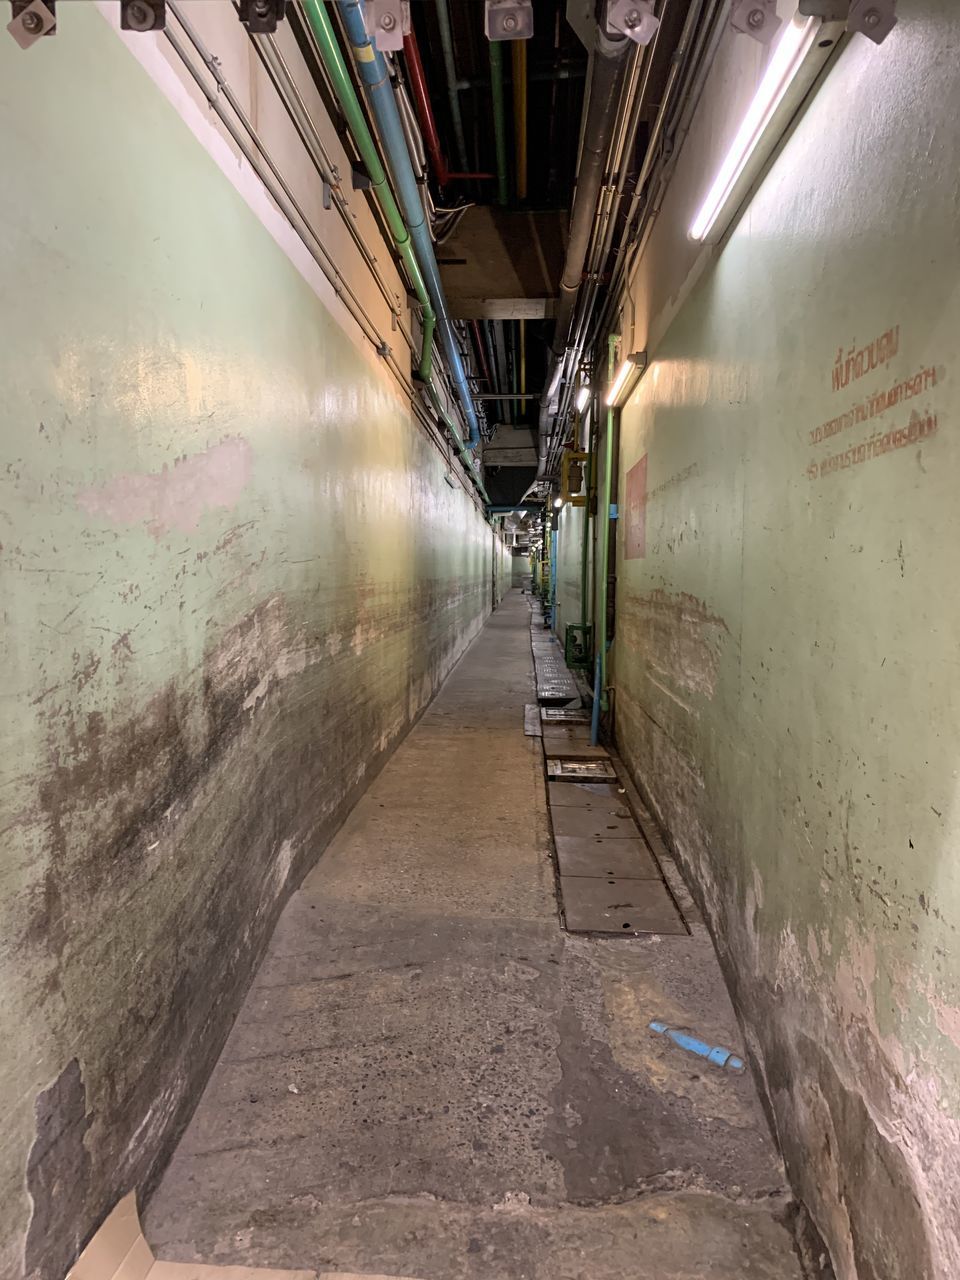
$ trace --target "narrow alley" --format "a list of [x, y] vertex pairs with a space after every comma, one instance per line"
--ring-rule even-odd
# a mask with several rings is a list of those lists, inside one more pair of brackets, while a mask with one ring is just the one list
[[960, 4], [955, 0], [0, 0], [0, 662], [0, 1280], [959, 1280], [960, 1264], [960, 683], [958, 669], [960, 218]]
[[429, 709], [369, 788], [287, 908], [199, 1108], [152, 1203], [145, 1227], [158, 1256], [174, 1260], [375, 1272], [398, 1276], [639, 1277], [791, 1278], [798, 1275], [788, 1230], [777, 1223], [789, 1204], [780, 1168], [749, 1076], [718, 1072], [648, 1031], [652, 1016], [695, 1027], [719, 1044], [739, 1042], [737, 1026], [705, 930], [683, 937], [648, 935], [630, 943], [564, 934], [557, 918], [540, 740], [523, 734], [523, 710], [533, 693], [528, 604], [514, 591], [488, 623]]

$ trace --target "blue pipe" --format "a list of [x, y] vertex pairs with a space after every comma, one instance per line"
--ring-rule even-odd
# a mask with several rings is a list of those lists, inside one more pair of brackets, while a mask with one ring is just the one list
[[730, 1050], [720, 1046], [714, 1046], [685, 1031], [672, 1028], [662, 1021], [654, 1020], [649, 1023], [650, 1029], [660, 1034], [664, 1034], [680, 1047], [707, 1059], [716, 1065], [737, 1072], [744, 1071], [744, 1060]]
[[406, 140], [386, 65], [381, 54], [367, 35], [362, 0], [336, 0], [360, 76], [367, 92], [413, 245], [437, 319], [437, 331], [468, 425], [468, 446], [475, 449], [480, 442], [479, 427], [466, 373], [451, 321], [417, 181], [411, 164]]

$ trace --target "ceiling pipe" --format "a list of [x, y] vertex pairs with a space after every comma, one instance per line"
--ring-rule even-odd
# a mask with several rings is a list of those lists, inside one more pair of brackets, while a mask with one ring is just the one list
[[508, 180], [502, 47], [500, 41], [488, 41], [489, 51], [497, 175], [497, 203], [501, 206], [507, 206], [509, 199], [509, 185]]
[[[389, 231], [409, 275], [423, 315], [423, 340], [418, 375], [438, 416], [447, 428], [462, 461], [484, 501], [489, 501], [474, 458], [465, 446], [455, 421], [447, 411], [437, 390], [432, 358], [433, 338], [437, 317], [411, 236], [386, 177], [380, 156], [354, 88], [322, 0], [303, 0], [303, 9], [315, 38], [319, 54], [366, 170]], [[395, 127], [403, 137], [395, 102], [390, 93], [394, 108]], [[404, 151], [408, 174], [413, 178], [408, 152]], [[415, 206], [422, 221], [423, 211], [417, 194]], [[389, 91], [389, 80], [385, 77], [384, 83]]]
[[570, 222], [570, 232], [561, 283], [552, 348], [554, 359], [540, 403], [537, 475], [529, 492], [547, 476], [551, 441], [554, 434], [560, 385], [563, 381], [568, 351], [567, 344], [597, 211], [607, 155], [617, 115], [629, 53], [634, 47], [627, 37], [608, 37], [598, 22], [588, 89], [588, 101], [582, 132], [583, 140]]
[[512, 42], [513, 95], [517, 201], [522, 202], [526, 200], [528, 192], [527, 88], [527, 40], [517, 40]]
[[460, 103], [448, 0], [437, 0], [437, 15], [446, 75], [451, 117], [461, 171], [466, 170], [468, 166], [464, 131]]
[[496, 175], [486, 172], [455, 172], [450, 170], [442, 148], [431, 102], [424, 69], [415, 33], [411, 24], [411, 30], [404, 38], [404, 54], [418, 122], [430, 157], [431, 164], [440, 187], [445, 186], [450, 179], [461, 180], [492, 180]]
[[415, 33], [411, 23], [411, 30], [404, 38], [404, 53], [416, 110], [419, 122], [439, 185], [444, 186], [448, 180], [449, 170], [441, 145], [427, 87], [425, 74]]
[[[403, 210], [409, 234], [436, 316], [436, 327], [451, 376], [467, 422], [469, 447], [474, 448], [480, 443], [479, 426], [466, 372], [453, 328], [415, 175], [413, 171], [396, 102], [384, 58], [367, 35], [362, 0], [336, 0], [360, 78], [365, 87]], [[306, 10], [312, 23], [322, 16], [324, 26], [332, 33], [321, 0], [306, 0]]]

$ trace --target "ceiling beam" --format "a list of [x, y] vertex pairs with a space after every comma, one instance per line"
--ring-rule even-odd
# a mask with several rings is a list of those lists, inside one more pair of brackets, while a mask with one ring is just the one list
[[448, 306], [454, 319], [529, 320], [551, 319], [555, 316], [556, 299], [552, 297], [531, 298], [527, 297], [504, 298], [500, 297], [458, 297], [447, 292]]

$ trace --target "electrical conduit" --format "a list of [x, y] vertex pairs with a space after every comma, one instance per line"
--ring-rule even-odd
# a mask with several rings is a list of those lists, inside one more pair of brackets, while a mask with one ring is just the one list
[[[432, 364], [432, 346], [437, 317], [408, 229], [389, 184], [377, 149], [352, 83], [322, 0], [304, 0], [304, 11], [309, 21], [340, 106], [371, 181], [371, 185], [402, 260], [409, 274], [423, 317], [423, 339], [418, 375], [426, 388], [436, 411], [443, 421], [485, 501], [490, 501], [477, 473], [475, 460], [466, 448], [455, 422], [443, 407], [434, 382]], [[417, 203], [421, 220], [423, 215], [418, 197]], [[397, 116], [397, 127], [402, 130]]]
[[[436, 316], [436, 327], [452, 379], [462, 406], [469, 430], [468, 446], [475, 448], [480, 442], [479, 427], [466, 372], [449, 313], [415, 175], [413, 171], [388, 71], [384, 59], [367, 35], [360, 0], [337, 0], [361, 79], [366, 89], [398, 193], [415, 254], [420, 266]], [[306, 10], [313, 24], [315, 13], [324, 11], [321, 0], [306, 0]], [[323, 13], [324, 24], [332, 37], [332, 30]]]

